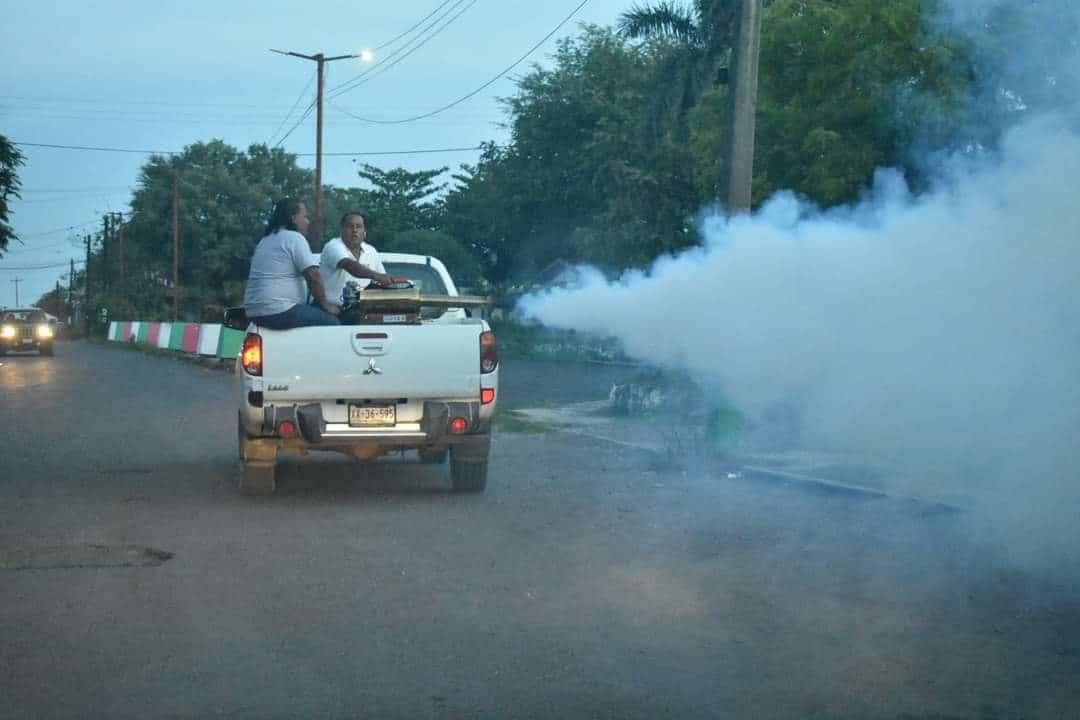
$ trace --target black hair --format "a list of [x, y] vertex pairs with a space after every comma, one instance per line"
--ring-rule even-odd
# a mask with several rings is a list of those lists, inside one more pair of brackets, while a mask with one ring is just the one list
[[277, 202], [268, 221], [264, 232], [264, 236], [269, 235], [282, 229], [297, 231], [298, 229], [293, 222], [292, 218], [298, 213], [303, 201], [292, 198], [283, 198]]
[[355, 215], [362, 217], [366, 230], [370, 222], [370, 216], [368, 212], [364, 210], [353, 210], [343, 213], [339, 226], [343, 226], [348, 218]]

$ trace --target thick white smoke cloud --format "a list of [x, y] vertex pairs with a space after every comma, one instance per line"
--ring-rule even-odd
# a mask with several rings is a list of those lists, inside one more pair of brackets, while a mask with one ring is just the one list
[[[996, 538], [1016, 559], [1064, 571], [1080, 554], [1080, 135], [1074, 114], [1065, 109], [1029, 118], [1007, 132], [993, 159], [958, 158], [943, 170], [936, 190], [915, 198], [895, 172], [880, 171], [868, 199], [854, 207], [823, 214], [787, 193], [776, 196], [757, 214], [727, 222], [715, 215], [704, 218], [705, 246], [655, 263], [647, 273], [632, 273], [611, 284], [592, 271], [580, 288], [543, 293], [523, 299], [520, 310], [548, 325], [617, 336], [630, 355], [664, 366], [688, 370], [702, 385], [720, 391], [751, 416], [780, 403], [798, 406], [807, 445], [871, 453], [906, 469], [915, 480], [969, 499], [978, 530]], [[968, 19], [998, 2], [974, 0], [956, 5]]]

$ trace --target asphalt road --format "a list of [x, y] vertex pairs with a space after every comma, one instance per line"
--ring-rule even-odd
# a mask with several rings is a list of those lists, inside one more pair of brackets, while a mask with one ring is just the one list
[[[443, 468], [382, 461], [370, 465], [330, 455], [286, 461], [274, 498], [237, 496], [231, 375], [164, 358], [87, 344], [61, 344], [55, 358], [0, 357], [0, 717], [471, 718], [1080, 718], [1080, 604], [999, 561], [966, 539], [954, 515], [914, 503], [729, 477], [719, 469], [679, 470], [652, 454], [566, 432], [496, 435], [488, 491], [481, 496], [453, 496]], [[518, 403], [597, 399], [622, 371], [509, 360], [502, 367], [507, 400]]]

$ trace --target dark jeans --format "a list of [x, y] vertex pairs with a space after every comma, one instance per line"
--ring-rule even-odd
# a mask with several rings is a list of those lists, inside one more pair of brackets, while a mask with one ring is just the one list
[[285, 330], [299, 327], [314, 326], [327, 326], [340, 325], [338, 318], [317, 307], [304, 304], [297, 304], [288, 310], [281, 313], [267, 316], [250, 318], [251, 322], [265, 328], [277, 330]]

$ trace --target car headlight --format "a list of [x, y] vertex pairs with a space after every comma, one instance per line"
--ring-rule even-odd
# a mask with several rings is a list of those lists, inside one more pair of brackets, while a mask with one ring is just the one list
[[53, 329], [48, 325], [39, 325], [37, 328], [37, 337], [44, 339], [48, 339], [53, 337], [54, 333]]
[[5, 325], [0, 328], [0, 337], [5, 338], [14, 338], [16, 335], [16, 327], [9, 325]]

